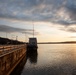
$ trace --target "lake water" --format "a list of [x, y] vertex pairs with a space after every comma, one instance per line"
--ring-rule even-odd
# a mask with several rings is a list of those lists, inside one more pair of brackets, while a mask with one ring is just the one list
[[26, 57], [25, 55], [25, 57], [21, 62], [15, 69], [12, 73], [11, 75], [76, 75], [76, 44], [39, 44], [38, 47], [37, 51], [28, 53]]

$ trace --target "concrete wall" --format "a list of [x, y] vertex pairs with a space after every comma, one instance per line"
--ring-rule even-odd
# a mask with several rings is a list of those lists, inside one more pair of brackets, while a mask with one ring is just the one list
[[0, 75], [10, 75], [10, 74], [12, 71], [17, 65], [19, 63], [26, 53], [26, 47], [24, 45], [24, 47], [17, 49], [12, 52], [11, 51], [8, 55], [8, 53], [0, 57]]

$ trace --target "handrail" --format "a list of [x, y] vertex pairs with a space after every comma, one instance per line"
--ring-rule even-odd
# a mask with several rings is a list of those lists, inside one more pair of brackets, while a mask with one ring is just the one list
[[0, 57], [8, 53], [9, 54], [11, 52], [15, 52], [13, 51], [19, 50], [26, 47], [25, 44], [20, 44], [22, 45], [7, 45], [9, 46], [5, 45], [0, 46]]

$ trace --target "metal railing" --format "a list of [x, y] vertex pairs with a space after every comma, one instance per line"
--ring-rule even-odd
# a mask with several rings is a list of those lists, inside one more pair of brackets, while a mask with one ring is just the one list
[[9, 53], [13, 51], [18, 50], [24, 48], [26, 48], [26, 45], [24, 44], [20, 44], [22, 45], [0, 45], [0, 56], [5, 55], [3, 54]]

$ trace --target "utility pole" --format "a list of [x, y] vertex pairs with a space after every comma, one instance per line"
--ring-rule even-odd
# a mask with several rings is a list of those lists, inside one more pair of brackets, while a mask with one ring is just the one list
[[16, 36], [16, 44], [18, 44], [17, 41], [18, 40], [18, 36]]
[[26, 41], [26, 32], [23, 32], [23, 33], [25, 37], [25, 43]]
[[6, 39], [7, 37], [7, 31], [6, 33]]
[[16, 38], [16, 42], [18, 38], [18, 37], [17, 35]]
[[25, 43], [26, 41], [26, 32], [24, 33], [25, 35]]

